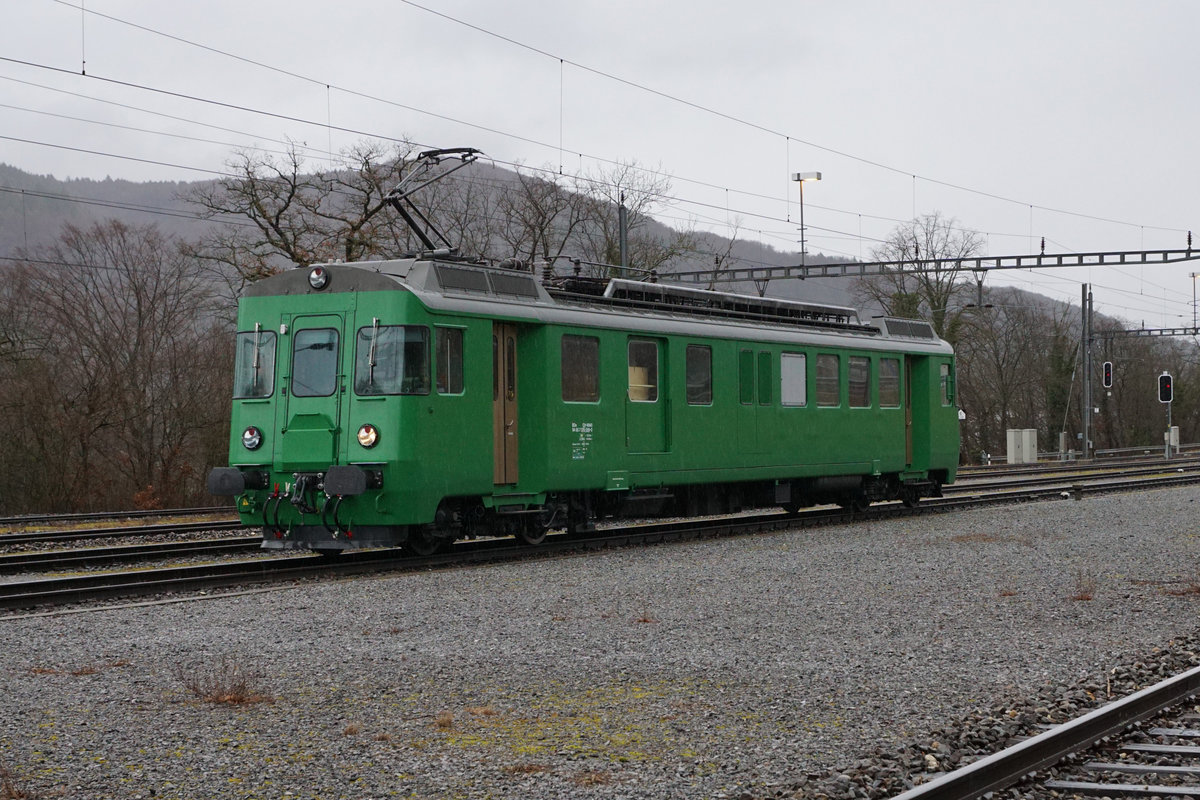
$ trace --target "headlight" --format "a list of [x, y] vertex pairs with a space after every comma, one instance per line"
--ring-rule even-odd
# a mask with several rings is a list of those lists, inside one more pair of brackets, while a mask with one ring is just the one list
[[371, 424], [364, 424], [359, 429], [357, 433], [357, 440], [360, 445], [365, 448], [371, 448], [377, 444], [379, 437], [379, 433], [376, 427]]
[[308, 279], [311, 287], [316, 290], [321, 290], [328, 284], [329, 278], [329, 274], [323, 267], [317, 266], [312, 269], [309, 274]]
[[262, 433], [257, 427], [251, 426], [242, 433], [242, 443], [245, 448], [249, 450], [255, 450], [261, 446], [263, 439]]

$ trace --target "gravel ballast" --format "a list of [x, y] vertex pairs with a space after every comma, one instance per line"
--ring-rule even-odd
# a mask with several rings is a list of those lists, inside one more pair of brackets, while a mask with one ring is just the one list
[[[138, 798], [551, 798], [562, 797], [637, 798], [869, 796], [868, 765], [893, 752], [893, 784], [906, 758], [955, 760], [943, 734], [962, 720], [987, 720], [999, 703], [1026, 697], [1038, 708], [1069, 689], [1102, 702], [1111, 668], [1194, 632], [1200, 600], [1195, 487], [1005, 507], [481, 567], [324, 582], [199, 600], [0, 620], [0, 761], [18, 787], [37, 797]], [[188, 687], [239, 678], [262, 702], [219, 705], [199, 699]]]

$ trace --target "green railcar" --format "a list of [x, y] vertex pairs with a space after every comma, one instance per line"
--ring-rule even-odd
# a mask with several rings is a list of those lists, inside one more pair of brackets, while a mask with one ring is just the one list
[[208, 486], [214, 494], [233, 495], [245, 523], [263, 527], [264, 547], [325, 550], [402, 545], [423, 554], [458, 538], [504, 533], [537, 544], [551, 528], [582, 529], [607, 516], [718, 513], [753, 507], [797, 508], [826, 502], [859, 508], [876, 501], [916, 502], [954, 480], [960, 451], [952, 349], [923, 322], [883, 318], [863, 325], [851, 309], [626, 280], [538, 279], [530, 272], [452, 261], [403, 259], [292, 270], [252, 285], [240, 304], [229, 466], [212, 471]]

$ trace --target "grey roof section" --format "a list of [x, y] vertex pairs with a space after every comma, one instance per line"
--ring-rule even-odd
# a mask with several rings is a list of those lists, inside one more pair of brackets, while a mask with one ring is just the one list
[[[603, 305], [581, 296], [569, 302], [554, 298], [531, 273], [472, 264], [411, 259], [325, 264], [331, 279], [323, 292], [409, 290], [426, 306], [435, 311], [476, 315], [507, 320], [621, 330], [649, 335], [676, 335], [764, 342], [811, 347], [851, 347], [868, 350], [951, 355], [951, 346], [931, 333], [928, 338], [897, 322], [913, 325], [915, 321], [876, 320], [878, 327], [857, 325], [844, 329], [805, 327], [784, 321], [715, 316], [702, 318], [685, 310], [672, 310], [668, 307], [640, 308]], [[318, 293], [309, 287], [307, 277], [312, 268], [298, 268], [256, 283], [247, 290], [246, 296]], [[800, 303], [811, 307], [851, 313], [858, 322], [853, 309]], [[797, 301], [775, 301], [789, 305]]]

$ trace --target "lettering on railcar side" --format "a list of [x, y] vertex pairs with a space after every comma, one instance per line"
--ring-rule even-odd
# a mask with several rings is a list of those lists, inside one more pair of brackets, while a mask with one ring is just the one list
[[571, 422], [571, 429], [572, 433], [575, 437], [571, 444], [571, 456], [572, 460], [584, 460], [590, 448], [593, 437], [593, 422]]

